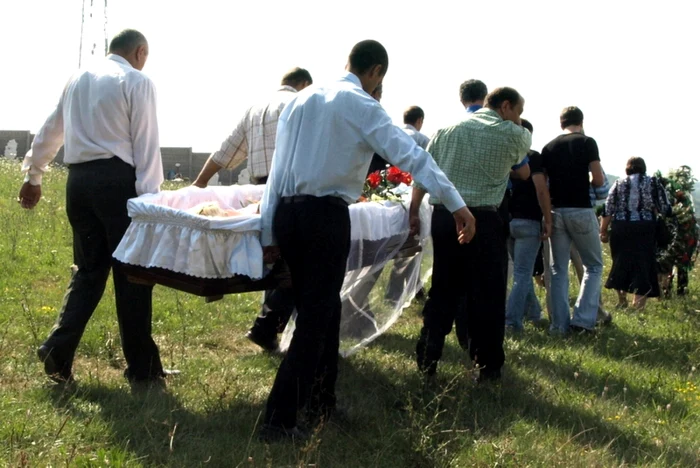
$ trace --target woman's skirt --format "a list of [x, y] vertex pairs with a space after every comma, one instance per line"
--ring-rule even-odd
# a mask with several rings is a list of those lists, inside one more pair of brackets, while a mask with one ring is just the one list
[[647, 297], [659, 297], [659, 288], [655, 255], [656, 248], [655, 233], [655, 221], [617, 221], [613, 220], [611, 225], [610, 242], [610, 249], [613, 261], [613, 265], [606, 283], [605, 288], [619, 290]]

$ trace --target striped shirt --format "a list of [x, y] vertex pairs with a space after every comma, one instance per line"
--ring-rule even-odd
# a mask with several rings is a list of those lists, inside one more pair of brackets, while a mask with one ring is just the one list
[[249, 107], [231, 134], [222, 144], [220, 150], [216, 151], [212, 156], [213, 161], [224, 168], [231, 169], [235, 167], [247, 158], [248, 162], [247, 169], [253, 181], [269, 175], [274, 150], [278, 119], [286, 104], [292, 100], [297, 92], [295, 88], [285, 85], [278, 90], [270, 101], [262, 105]]

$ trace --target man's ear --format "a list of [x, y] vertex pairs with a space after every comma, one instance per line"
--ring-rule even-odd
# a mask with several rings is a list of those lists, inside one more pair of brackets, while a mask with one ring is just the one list
[[513, 106], [511, 102], [506, 100], [501, 105], [501, 111], [503, 115], [509, 115], [509, 113], [513, 110]]
[[384, 66], [380, 64], [377, 64], [372, 67], [370, 71], [370, 76], [374, 77], [378, 77], [383, 76], [384, 72]]

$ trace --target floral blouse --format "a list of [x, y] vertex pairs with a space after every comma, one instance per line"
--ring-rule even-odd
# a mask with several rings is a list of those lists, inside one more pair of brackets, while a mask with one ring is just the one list
[[605, 206], [605, 216], [612, 216], [612, 220], [623, 221], [654, 221], [656, 212], [666, 216], [671, 214], [671, 207], [665, 190], [656, 178], [640, 174], [634, 174], [622, 179], [616, 180], [608, 195]]

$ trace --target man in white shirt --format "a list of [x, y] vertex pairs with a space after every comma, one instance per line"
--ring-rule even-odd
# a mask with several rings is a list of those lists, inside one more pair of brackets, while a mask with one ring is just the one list
[[108, 57], [88, 70], [81, 70], [72, 77], [64, 89], [57, 106], [38, 133], [23, 165], [26, 176], [19, 195], [21, 207], [32, 209], [40, 201], [42, 175], [60, 147], [65, 144], [65, 162], [69, 167], [67, 186], [66, 212], [73, 231], [75, 269], [57, 321], [48, 338], [37, 351], [47, 374], [55, 382], [71, 381], [74, 355], [86, 325], [103, 294], [109, 274], [112, 269], [121, 341], [127, 364], [125, 376], [132, 383], [161, 383], [164, 375], [158, 349], [151, 335], [152, 287], [130, 283], [117, 264], [113, 264], [112, 254], [130, 223], [127, 211], [127, 200], [141, 194], [158, 192], [163, 179], [163, 172], [156, 115], [156, 97], [154, 85], [142, 71], [149, 54], [148, 42], [139, 31], [125, 29], [111, 40]]
[[439, 169], [430, 155], [393, 123], [380, 104], [368, 94], [382, 82], [388, 66], [388, 55], [383, 46], [374, 40], [357, 43], [350, 54], [346, 73], [338, 82], [297, 95], [285, 108], [279, 119], [275, 156], [262, 204], [262, 243], [267, 261], [280, 253], [288, 264], [291, 274], [297, 312], [296, 328], [287, 353], [280, 366], [268, 400], [261, 438], [271, 440], [306, 436], [296, 426], [297, 410], [305, 405], [311, 419], [330, 417], [336, 407], [335, 385], [337, 374], [341, 309], [340, 292], [344, 278], [350, 244], [350, 223], [348, 205], [359, 198], [373, 151], [382, 154], [390, 162], [413, 174], [415, 179], [429, 185], [429, 191], [439, 196], [454, 215], [461, 242], [469, 242], [475, 233], [474, 219], [454, 187]]
[[421, 148], [425, 149], [429, 142], [429, 138], [420, 132], [423, 125], [425, 115], [423, 110], [417, 106], [411, 106], [404, 112], [403, 119], [404, 124], [403, 129], [408, 135], [412, 137]]
[[247, 159], [247, 168], [250, 175], [250, 182], [254, 184], [266, 184], [273, 158], [278, 119], [280, 114], [288, 102], [300, 91], [311, 85], [313, 81], [310, 74], [307, 70], [297, 67], [284, 74], [282, 79], [281, 86], [270, 100], [262, 104], [252, 106], [248, 108], [232, 132], [222, 144], [220, 149], [212, 154], [201, 171], [194, 183], [195, 186], [206, 187], [211, 177], [223, 168], [232, 169], [238, 166], [242, 161]]

